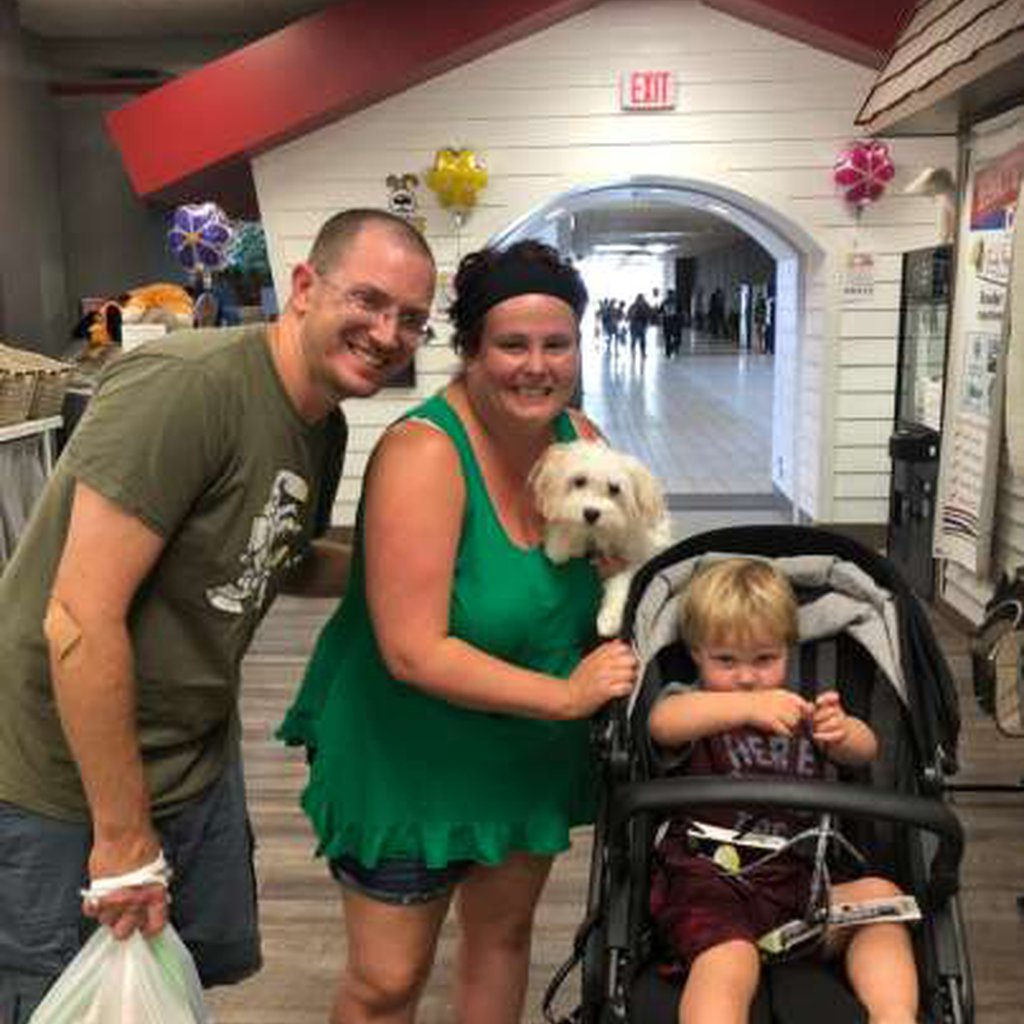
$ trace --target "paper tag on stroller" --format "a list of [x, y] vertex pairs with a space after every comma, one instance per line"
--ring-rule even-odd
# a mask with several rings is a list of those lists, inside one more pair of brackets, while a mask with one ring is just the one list
[[695, 820], [693, 820], [687, 830], [687, 836], [697, 840], [703, 840], [740, 847], [744, 847], [770, 851], [779, 851], [787, 845], [787, 840], [779, 836], [751, 831], [739, 832], [733, 829]]
[[820, 923], [813, 923], [800, 919], [796, 919], [778, 927], [762, 936], [758, 941], [758, 947], [762, 953], [768, 956], [777, 956], [787, 953], [812, 940], [820, 938], [824, 931], [824, 925]]
[[829, 910], [828, 919], [829, 925], [835, 927], [854, 926], [871, 923], [910, 921], [921, 920], [921, 914], [917, 901], [912, 895], [893, 896], [852, 903], [843, 903], [832, 905]]
[[758, 946], [763, 953], [770, 956], [778, 956], [789, 952], [813, 939], [821, 938], [826, 927], [833, 928], [853, 927], [876, 923], [914, 921], [921, 919], [921, 912], [914, 896], [902, 895], [858, 902], [834, 904], [830, 907], [826, 921], [793, 920], [763, 935], [758, 941]]

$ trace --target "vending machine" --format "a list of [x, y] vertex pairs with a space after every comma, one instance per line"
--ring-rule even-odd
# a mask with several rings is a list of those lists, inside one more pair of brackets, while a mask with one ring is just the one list
[[950, 315], [952, 268], [952, 246], [946, 245], [905, 252], [903, 262], [894, 423], [889, 449], [892, 463], [887, 541], [888, 554], [915, 592], [926, 601], [934, 595], [934, 567], [932, 551], [941, 436], [943, 396]]

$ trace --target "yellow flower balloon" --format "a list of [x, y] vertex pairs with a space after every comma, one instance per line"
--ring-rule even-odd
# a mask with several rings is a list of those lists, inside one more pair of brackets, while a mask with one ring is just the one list
[[437, 151], [433, 166], [426, 176], [427, 185], [436, 194], [441, 205], [457, 212], [464, 212], [475, 205], [478, 192], [487, 184], [488, 175], [473, 150], [445, 148]]

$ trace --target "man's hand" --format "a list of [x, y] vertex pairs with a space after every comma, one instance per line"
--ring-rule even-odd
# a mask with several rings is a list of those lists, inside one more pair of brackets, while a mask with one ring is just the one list
[[304, 558], [284, 574], [280, 581], [280, 593], [315, 598], [341, 597], [347, 585], [353, 546], [349, 543], [318, 538], [313, 540]]
[[[109, 927], [117, 939], [126, 939], [137, 929], [147, 938], [159, 933], [167, 922], [168, 889], [169, 872], [163, 860], [159, 844], [154, 834], [143, 845], [152, 851], [143, 857], [124, 860], [125, 850], [131, 847], [139, 848], [137, 844], [115, 844], [99, 840], [95, 842], [89, 863], [91, 887], [102, 891], [83, 898], [83, 914]], [[137, 884], [129, 884], [103, 892], [112, 880], [125, 877], [158, 864], [154, 871], [142, 873], [146, 877]]]

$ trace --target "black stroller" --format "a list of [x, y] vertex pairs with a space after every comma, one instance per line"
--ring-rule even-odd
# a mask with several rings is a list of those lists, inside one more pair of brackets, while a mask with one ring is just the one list
[[[681, 987], [658, 969], [655, 939], [648, 912], [651, 855], [656, 826], [668, 815], [705, 807], [786, 808], [824, 815], [856, 849], [866, 854], [873, 870], [888, 876], [917, 899], [923, 917], [913, 930], [921, 993], [921, 1020], [931, 1024], [969, 1024], [973, 1019], [972, 983], [957, 896], [963, 840], [961, 826], [943, 799], [943, 780], [954, 771], [959, 721], [955, 686], [922, 607], [888, 561], [855, 542], [821, 529], [797, 526], [727, 528], [691, 537], [653, 558], [633, 579], [621, 634], [635, 646], [641, 662], [641, 683], [630, 702], [620, 701], [596, 726], [596, 741], [605, 778], [603, 803], [595, 828], [586, 917], [577, 935], [573, 956], [552, 981], [544, 1002], [545, 1019], [562, 1024], [675, 1024]], [[727, 553], [770, 558], [791, 580], [800, 605], [800, 645], [792, 667], [792, 685], [807, 688], [817, 681], [834, 682], [850, 712], [870, 723], [879, 737], [882, 754], [870, 767], [841, 770], [838, 781], [660, 777], [647, 736], [646, 719], [657, 692], [669, 680], [695, 679], [695, 669], [678, 638], [676, 601], [700, 560]], [[781, 958], [765, 965], [750, 1024], [845, 1024], [866, 1021], [866, 1014], [835, 968], [814, 957]], [[576, 963], [581, 965], [582, 1004], [565, 1017], [554, 1014], [555, 994]]]

